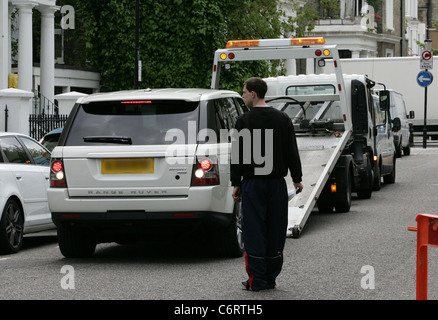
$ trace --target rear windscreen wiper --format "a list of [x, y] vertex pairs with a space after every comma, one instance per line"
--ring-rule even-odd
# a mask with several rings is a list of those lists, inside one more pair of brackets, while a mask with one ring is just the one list
[[131, 137], [125, 136], [86, 136], [88, 137], [83, 137], [83, 141], [86, 142], [109, 143], [128, 144], [132, 145], [132, 141]]

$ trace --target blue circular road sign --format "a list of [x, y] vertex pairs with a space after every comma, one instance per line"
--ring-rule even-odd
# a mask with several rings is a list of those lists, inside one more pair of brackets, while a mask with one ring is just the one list
[[421, 87], [425, 87], [429, 86], [432, 82], [433, 81], [433, 77], [431, 73], [427, 71], [422, 71], [418, 73], [417, 78], [417, 82]]

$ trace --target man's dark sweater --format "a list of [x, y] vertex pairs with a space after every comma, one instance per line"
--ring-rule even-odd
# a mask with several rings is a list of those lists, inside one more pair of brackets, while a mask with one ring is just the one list
[[[242, 178], [281, 178], [286, 176], [290, 170], [293, 182], [297, 183], [302, 181], [302, 172], [300, 159], [294, 129], [291, 120], [287, 114], [272, 107], [252, 107], [250, 111], [240, 116], [237, 120], [235, 126], [236, 130], [240, 132], [244, 129], [248, 129], [251, 134], [251, 160], [244, 161], [244, 151], [248, 146], [243, 134], [240, 135], [239, 148], [239, 159], [232, 158], [231, 171], [231, 181], [233, 186], [240, 186]], [[268, 173], [260, 175], [254, 169], [266, 167], [266, 163], [260, 163], [260, 158], [264, 158], [265, 160], [272, 161], [272, 170]], [[261, 142], [261, 147], [254, 147], [256, 142]], [[265, 149], [268, 153], [272, 149], [272, 155], [265, 154]], [[233, 149], [237, 146], [236, 141], [233, 141]], [[261, 133], [261, 139], [257, 139], [257, 135]], [[271, 129], [272, 135], [267, 132]], [[258, 159], [256, 162], [254, 156]], [[256, 129], [260, 130], [258, 133]]]

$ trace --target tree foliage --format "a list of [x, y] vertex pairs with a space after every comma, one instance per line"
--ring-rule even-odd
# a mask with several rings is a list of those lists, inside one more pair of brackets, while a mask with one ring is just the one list
[[[225, 47], [227, 40], [236, 39], [276, 38], [292, 34], [297, 26], [297, 19], [286, 19], [280, 3], [288, 2], [294, 6], [295, 0], [284, 1], [276, 0], [244, 0], [240, 1], [230, 0], [140, 0], [140, 33], [139, 40], [142, 65], [142, 81], [139, 85], [144, 88], [173, 87], [209, 87], [211, 76], [213, 58], [215, 50]], [[134, 86], [135, 44], [135, 0], [77, 0], [76, 9], [83, 20], [87, 47], [87, 57], [92, 67], [101, 73], [104, 89], [111, 90], [129, 89]], [[281, 66], [263, 63], [254, 63], [246, 66], [236, 66], [237, 73], [230, 79], [228, 87], [240, 86], [245, 78], [262, 72], [281, 73]]]

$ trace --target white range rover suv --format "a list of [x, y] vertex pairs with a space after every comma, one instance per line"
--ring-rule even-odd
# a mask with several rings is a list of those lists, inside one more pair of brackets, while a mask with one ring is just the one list
[[233, 201], [229, 175], [231, 147], [229, 132], [233, 127], [238, 116], [247, 110], [240, 95], [233, 91], [202, 89], [147, 89], [97, 94], [82, 98], [76, 103], [64, 128], [57, 147], [52, 151], [50, 185], [48, 197], [53, 222], [57, 225], [59, 246], [62, 254], [67, 257], [81, 257], [93, 255], [97, 243], [110, 242], [125, 242], [163, 235], [177, 234], [191, 227], [203, 229], [220, 255], [231, 257], [241, 256], [243, 252], [240, 206]]

